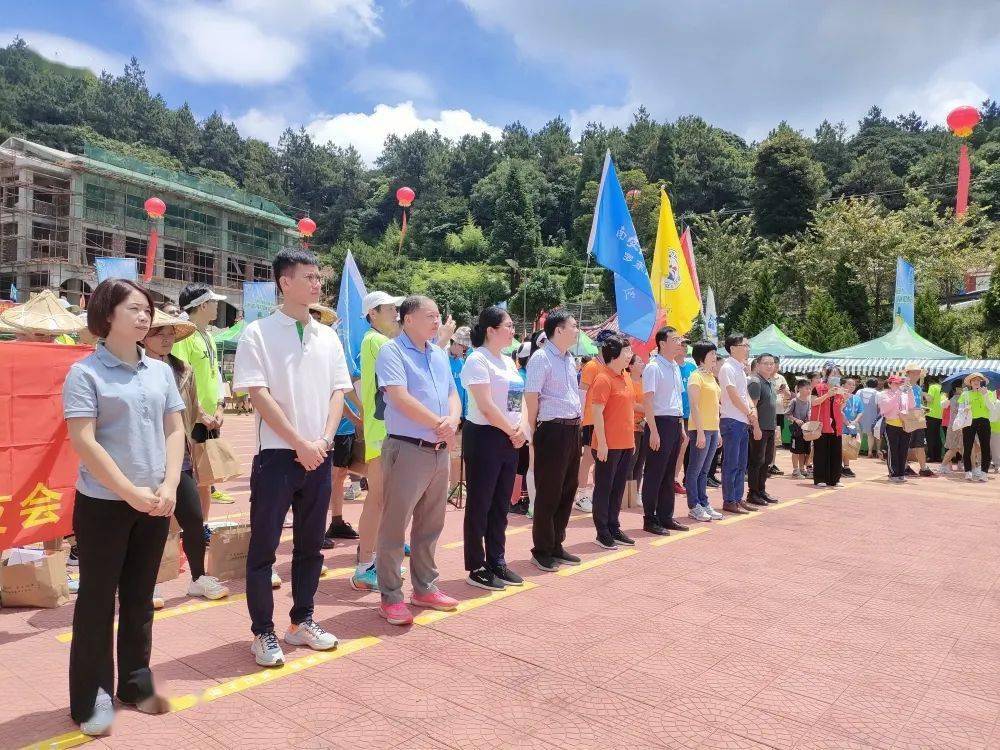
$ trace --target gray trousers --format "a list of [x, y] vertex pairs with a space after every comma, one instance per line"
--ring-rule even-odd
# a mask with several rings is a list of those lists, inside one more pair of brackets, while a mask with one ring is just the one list
[[384, 499], [376, 550], [376, 569], [382, 601], [388, 605], [404, 601], [400, 568], [404, 558], [404, 546], [407, 527], [412, 519], [410, 535], [411, 556], [410, 565], [414, 592], [421, 595], [435, 592], [439, 575], [434, 559], [437, 542], [444, 526], [448, 490], [450, 455], [448, 449], [436, 451], [389, 437], [383, 442], [382, 459], [384, 482]]

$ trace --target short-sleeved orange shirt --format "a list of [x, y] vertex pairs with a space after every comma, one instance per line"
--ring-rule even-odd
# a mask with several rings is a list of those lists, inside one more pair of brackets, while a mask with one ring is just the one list
[[[605, 365], [601, 365], [588, 392], [588, 401], [591, 405], [600, 404], [604, 406], [603, 414], [608, 449], [635, 449], [634, 430], [634, 415], [635, 393], [632, 381], [628, 373], [617, 374]], [[597, 447], [596, 432], [590, 445]]]
[[580, 371], [580, 384], [582, 389], [586, 388], [585, 406], [581, 423], [581, 426], [593, 425], [592, 414], [589, 407], [590, 399], [589, 392], [597, 373], [604, 365], [595, 357], [586, 364]]

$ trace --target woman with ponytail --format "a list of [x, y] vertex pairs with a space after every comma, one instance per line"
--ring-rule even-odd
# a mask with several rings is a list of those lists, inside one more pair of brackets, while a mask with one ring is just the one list
[[462, 432], [467, 492], [464, 526], [464, 553], [469, 585], [488, 590], [502, 590], [508, 585], [523, 585], [523, 579], [508, 568], [505, 559], [505, 536], [508, 512], [518, 461], [518, 450], [526, 441], [521, 418], [524, 381], [512, 359], [502, 353], [513, 341], [514, 327], [508, 312], [497, 306], [490, 306], [482, 312], [470, 335], [474, 349], [467, 358], [461, 373], [461, 380], [469, 395], [467, 420]]

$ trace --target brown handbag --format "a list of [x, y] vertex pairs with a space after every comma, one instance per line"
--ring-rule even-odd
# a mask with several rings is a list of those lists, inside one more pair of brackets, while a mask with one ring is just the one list
[[192, 447], [192, 456], [199, 485], [220, 484], [242, 476], [244, 472], [241, 464], [231, 444], [223, 437], [209, 439], [202, 443], [195, 443]]

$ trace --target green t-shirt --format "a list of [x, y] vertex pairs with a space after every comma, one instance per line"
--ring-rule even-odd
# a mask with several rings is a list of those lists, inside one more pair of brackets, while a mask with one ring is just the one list
[[376, 379], [375, 369], [378, 353], [382, 346], [390, 339], [374, 329], [370, 329], [363, 338], [360, 351], [361, 389], [365, 452], [365, 460], [369, 461], [380, 456], [383, 441], [387, 434], [384, 421], [374, 417], [375, 409]]
[[197, 397], [202, 409], [209, 415], [214, 415], [220, 400], [219, 375], [215, 346], [208, 335], [197, 330], [193, 335], [175, 344], [171, 353], [192, 367]]
[[972, 418], [990, 418], [989, 405], [997, 399], [991, 391], [987, 396], [978, 390], [967, 390], [960, 395], [959, 404], [969, 404]]
[[943, 406], [944, 402], [941, 393], [941, 386], [938, 382], [929, 386], [926, 393], [927, 399], [927, 416], [932, 418], [943, 419]]

